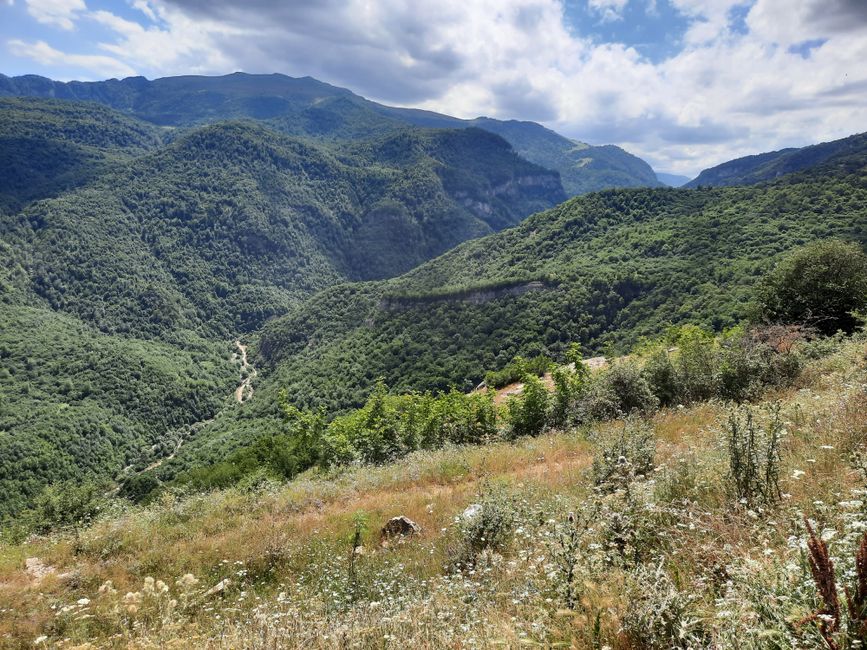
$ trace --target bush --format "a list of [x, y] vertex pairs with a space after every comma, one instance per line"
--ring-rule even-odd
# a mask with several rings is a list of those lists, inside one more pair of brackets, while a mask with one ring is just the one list
[[631, 420], [625, 423], [616, 434], [605, 436], [598, 434], [593, 435], [597, 450], [594, 456], [592, 471], [594, 484], [603, 491], [608, 492], [627, 486], [634, 479], [647, 476], [654, 468], [655, 446], [655, 436], [652, 426], [644, 421]]
[[585, 394], [590, 383], [589, 372], [586, 366], [579, 360], [575, 366], [575, 371], [568, 367], [558, 367], [552, 371], [552, 378], [555, 388], [553, 398], [553, 404], [550, 419], [553, 426], [564, 427], [580, 419], [580, 401]]
[[516, 521], [516, 509], [512, 500], [502, 492], [495, 490], [481, 495], [477, 503], [473, 504], [456, 519], [459, 536], [457, 548], [453, 552], [455, 566], [459, 568], [469, 568], [474, 566], [480, 555], [486, 551], [498, 552], [503, 550], [510, 540]]
[[717, 344], [712, 333], [695, 326], [686, 326], [681, 328], [676, 340], [678, 348], [676, 363], [679, 389], [679, 398], [682, 402], [687, 403], [711, 399], [719, 394], [718, 375], [718, 357]]
[[494, 389], [498, 389], [523, 380], [526, 375], [542, 376], [549, 370], [552, 365], [552, 360], [543, 354], [529, 359], [525, 359], [519, 356], [505, 366], [502, 370], [496, 371], [490, 371], [485, 374], [485, 385], [490, 388]]
[[665, 349], [659, 349], [648, 358], [642, 371], [643, 376], [651, 392], [658, 399], [660, 406], [664, 407], [673, 405], [679, 397], [680, 389], [677, 373], [669, 354]]
[[756, 317], [766, 322], [807, 324], [828, 336], [840, 330], [850, 333], [862, 322], [855, 313], [867, 311], [867, 256], [857, 244], [834, 240], [826, 240], [813, 243], [796, 250], [782, 260], [760, 284], [756, 293]]
[[515, 438], [522, 436], [534, 436], [540, 434], [544, 429], [548, 420], [549, 394], [540, 380], [532, 375], [526, 375], [524, 379], [524, 387], [521, 395], [513, 397], [508, 401], [507, 410], [511, 436]]
[[45, 532], [59, 528], [75, 528], [87, 526], [107, 504], [106, 486], [92, 481], [69, 481], [48, 486], [35, 498], [33, 507], [24, 513], [22, 520], [26, 529], [38, 532]]
[[636, 366], [628, 362], [620, 362], [611, 367], [598, 378], [589, 392], [586, 407], [588, 414], [595, 419], [611, 419], [633, 413], [647, 414], [658, 408], [658, 401], [651, 391], [649, 385]]

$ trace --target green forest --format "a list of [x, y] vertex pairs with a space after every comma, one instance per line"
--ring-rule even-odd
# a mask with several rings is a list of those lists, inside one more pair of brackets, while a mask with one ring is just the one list
[[[163, 101], [196, 102], [183, 88], [128, 106], [96, 96], [70, 99], [0, 98], [0, 165], [9, 170], [0, 185], [0, 323], [0, 457], [3, 494], [0, 516], [11, 516], [39, 500], [46, 486], [86, 480], [92, 486], [123, 486], [122, 495], [145, 495], [161, 484], [199, 489], [231, 483], [273, 464], [285, 478], [330, 456], [342, 463], [371, 461], [429, 445], [434, 430], [451, 430], [444, 442], [480, 441], [511, 420], [468, 393], [486, 379], [493, 388], [556, 368], [579, 343], [588, 355], [616, 356], [663, 335], [671, 326], [696, 325], [715, 337], [750, 318], [757, 284], [788, 251], [817, 240], [833, 238], [862, 243], [867, 239], [866, 149], [852, 138], [815, 164], [771, 182], [727, 188], [665, 189], [645, 177], [647, 188], [605, 190], [567, 199], [566, 177], [532, 162], [561, 149], [560, 136], [531, 123], [450, 124], [442, 115], [377, 108], [331, 88], [326, 103], [313, 101], [324, 91], [316, 82], [299, 83], [292, 110], [251, 109], [253, 81], [241, 76], [219, 104], [231, 121], [170, 117]], [[415, 423], [384, 451], [358, 422], [381, 409]], [[312, 434], [292, 434], [291, 411], [333, 442], [326, 453]], [[604, 185], [628, 184], [611, 162]], [[242, 365], [235, 340], [248, 344], [251, 366]], [[290, 116], [321, 111], [303, 123]], [[572, 142], [569, 155], [582, 155], [583, 146]]]

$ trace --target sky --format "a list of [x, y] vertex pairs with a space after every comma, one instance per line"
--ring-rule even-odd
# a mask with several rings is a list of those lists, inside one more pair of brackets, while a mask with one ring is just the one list
[[867, 130], [867, 0], [307, 0], [246, 0], [0, 0], [0, 72], [7, 75], [37, 74], [60, 80], [94, 80], [140, 75], [150, 78], [183, 74], [272, 73], [314, 77], [386, 104], [421, 107], [461, 117], [485, 116], [538, 121], [571, 138], [594, 144], [617, 144], [649, 161], [657, 171], [694, 176], [702, 169], [739, 156], [835, 139]]

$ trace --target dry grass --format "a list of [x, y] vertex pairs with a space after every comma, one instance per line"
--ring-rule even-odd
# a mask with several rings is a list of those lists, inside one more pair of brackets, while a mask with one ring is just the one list
[[[849, 504], [866, 483], [850, 459], [867, 437], [867, 379], [863, 341], [811, 365], [798, 386], [768, 397], [781, 402], [786, 426], [782, 472], [783, 504], [769, 512], [748, 512], [730, 499], [726, 487], [727, 459], [720, 432], [729, 408], [715, 403], [663, 410], [654, 417], [658, 472], [627, 495], [595, 496], [588, 476], [594, 450], [584, 431], [549, 434], [516, 442], [417, 453], [389, 466], [352, 468], [330, 476], [306, 475], [291, 483], [246, 494], [235, 490], [185, 498], [166, 497], [159, 504], [117, 512], [76, 535], [58, 535], [0, 547], [0, 644], [7, 647], [53, 646], [60, 647], [342, 648], [347, 647], [509, 647], [532, 644], [568, 647], [653, 647], [649, 640], [637, 641], [626, 622], [644, 613], [634, 589], [640, 572], [631, 560], [613, 557], [602, 540], [611, 535], [612, 513], [629, 512], [630, 542], [665, 567], [674, 591], [663, 604], [648, 605], [646, 630], [663, 629], [681, 598], [702, 631], [694, 633], [725, 648], [726, 634], [741, 634], [744, 647], [767, 647], [742, 636], [752, 617], [776, 618], [750, 601], [749, 589], [772, 589], [772, 577], [785, 569], [790, 584], [800, 550], [792, 540], [803, 539], [802, 513], [817, 522], [817, 530], [838, 529], [843, 544], [846, 526], [867, 525], [864, 514]], [[500, 489], [511, 498], [520, 516], [510, 547], [483, 557], [472, 575], [447, 569], [457, 533], [455, 518], [483, 492]], [[569, 511], [592, 507], [598, 510], [582, 560], [581, 606], [568, 612], [556, 598], [556, 576], [550, 557], [554, 532]], [[424, 530], [416, 539], [384, 549], [377, 546], [378, 528], [391, 516], [403, 514], [418, 522]], [[345, 568], [354, 516], [363, 510], [370, 524], [356, 584], [349, 584]], [[792, 595], [775, 624], [783, 628], [793, 612], [811, 611], [807, 587], [802, 601]], [[34, 556], [55, 570], [39, 580], [28, 574], [24, 561]], [[148, 578], [165, 581], [165, 592], [147, 590]], [[199, 582], [188, 588], [176, 582], [188, 573]], [[226, 589], [206, 593], [228, 578]]]

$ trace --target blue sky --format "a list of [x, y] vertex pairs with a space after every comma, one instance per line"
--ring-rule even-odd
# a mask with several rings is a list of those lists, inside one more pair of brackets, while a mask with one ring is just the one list
[[237, 71], [309, 75], [386, 103], [427, 108], [465, 117], [483, 115], [540, 121], [572, 138], [597, 144], [614, 142], [645, 158], [659, 171], [695, 175], [700, 169], [740, 155], [827, 140], [867, 129], [867, 0], [331, 0], [275, 2], [268, 0], [0, 0], [0, 72], [9, 75], [34, 73], [62, 80], [91, 80], [134, 75], [221, 74]]

